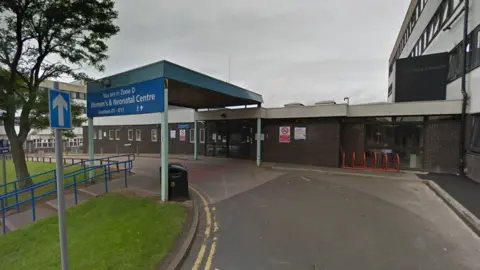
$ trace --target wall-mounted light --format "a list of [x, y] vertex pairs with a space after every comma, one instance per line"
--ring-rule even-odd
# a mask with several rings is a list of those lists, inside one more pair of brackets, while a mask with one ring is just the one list
[[226, 118], [227, 117], [226, 113], [223, 113], [220, 115], [222, 118]]
[[349, 97], [345, 97], [344, 100], [344, 102], [345, 100], [348, 106], [349, 104]]
[[107, 88], [111, 86], [111, 80], [108, 78], [101, 80], [102, 87], [103, 85], [106, 89]]

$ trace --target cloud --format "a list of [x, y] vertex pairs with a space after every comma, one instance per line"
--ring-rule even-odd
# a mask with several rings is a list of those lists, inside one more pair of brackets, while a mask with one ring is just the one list
[[219, 0], [187, 1], [147, 0], [140, 1], [116, 0], [119, 16], [120, 33], [109, 41], [110, 48], [106, 74], [101, 74], [90, 70], [91, 75], [98, 77], [111, 74], [163, 59], [171, 61], [224, 80], [229, 80], [233, 83], [262, 94], [267, 107], [280, 106], [285, 103], [295, 101], [310, 103], [321, 100], [332, 100], [341, 101], [348, 95], [353, 103], [386, 100], [388, 59], [408, 5], [410, 1], [381, 0], [263, 0], [223, 1]]

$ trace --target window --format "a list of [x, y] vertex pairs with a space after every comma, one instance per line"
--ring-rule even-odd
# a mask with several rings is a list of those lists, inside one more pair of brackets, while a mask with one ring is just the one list
[[121, 130], [117, 129], [115, 131], [115, 138], [116, 140], [120, 140], [120, 131]]
[[128, 139], [129, 141], [133, 141], [133, 137], [134, 133], [133, 135], [133, 129], [129, 129], [128, 132]]
[[[473, 65], [472, 63], [472, 69], [477, 67], [480, 66], [480, 27], [478, 27], [474, 36], [474, 38], [472, 38], [472, 40], [476, 40], [476, 46], [473, 46], [473, 50], [474, 50], [472, 58]], [[474, 44], [473, 42], [472, 44]]]
[[479, 115], [475, 115], [477, 116], [474, 116], [474, 121], [473, 125], [474, 125], [472, 133], [471, 144], [471, 150], [476, 152], [480, 152], [480, 117]]
[[190, 138], [190, 142], [193, 143], [195, 142], [195, 136], [194, 138], [195, 134], [195, 129], [190, 129], [190, 135], [189, 133]]
[[190, 139], [190, 143], [194, 143], [194, 139], [195, 131], [194, 129], [190, 129], [189, 134]]
[[97, 132], [95, 131], [94, 130], [93, 135], [94, 139], [97, 139]]
[[393, 91], [393, 84], [391, 84], [388, 88], [388, 96], [391, 96]]
[[480, 31], [477, 30], [477, 49], [480, 49]]
[[[441, 6], [443, 7], [440, 7], [441, 13], [441, 22], [442, 24], [446, 22], [448, 20], [449, 14], [449, 9], [447, 3], [448, 2], [443, 2], [446, 3]], [[444, 10], [441, 10], [442, 9]]]
[[98, 132], [98, 139], [101, 140], [102, 140], [103, 136], [103, 134], [102, 129], [99, 129]]
[[449, 67], [447, 80], [452, 81], [460, 77], [461, 71], [461, 59], [462, 55], [461, 50], [462, 45], [460, 42], [449, 54]]
[[109, 140], [113, 140], [114, 138], [114, 130], [109, 130]]
[[156, 129], [152, 129], [151, 132], [151, 141], [153, 142], [157, 142], [158, 140], [158, 130]]
[[85, 93], [79, 93], [79, 99], [85, 100], [86, 98]]
[[54, 139], [48, 139], [48, 147], [50, 148], [54, 148]]
[[433, 35], [435, 35], [439, 29], [439, 20], [438, 16], [436, 16], [433, 18], [432, 25], [433, 23], [433, 27], [432, 29]]
[[205, 143], [205, 129], [200, 129], [200, 143]]
[[[373, 153], [377, 153], [377, 157], [382, 153], [398, 153], [401, 161], [401, 167], [408, 168], [422, 168], [423, 164], [423, 149], [424, 127], [422, 123], [402, 122], [397, 124], [387, 123], [380, 124], [380, 123], [365, 124], [365, 146], [367, 154], [367, 162], [372, 162]], [[393, 159], [393, 154], [389, 154], [389, 160]], [[381, 157], [376, 161], [381, 163]]]
[[48, 148], [48, 141], [46, 140], [42, 140], [42, 147], [44, 148]]
[[141, 130], [140, 129], [136, 129], [136, 134], [135, 132], [136, 136], [136, 141], [141, 141]]
[[431, 121], [460, 121], [460, 115], [440, 115], [436, 116], [428, 116], [428, 120]]

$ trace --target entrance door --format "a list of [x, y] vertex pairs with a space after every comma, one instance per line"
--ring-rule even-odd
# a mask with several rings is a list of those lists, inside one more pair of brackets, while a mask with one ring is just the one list
[[254, 138], [252, 135], [253, 130], [252, 123], [246, 120], [231, 120], [229, 121], [213, 121], [207, 123], [207, 133], [206, 156], [213, 156], [234, 158], [249, 159], [251, 148]]
[[224, 157], [228, 157], [228, 129], [225, 123], [219, 122], [209, 122], [207, 128], [206, 152], [206, 156]]
[[252, 135], [252, 131], [250, 126], [245, 124], [233, 126], [232, 127], [229, 133], [229, 157], [233, 158], [237, 158], [246, 159], [250, 158], [250, 151], [252, 140], [253, 140]]

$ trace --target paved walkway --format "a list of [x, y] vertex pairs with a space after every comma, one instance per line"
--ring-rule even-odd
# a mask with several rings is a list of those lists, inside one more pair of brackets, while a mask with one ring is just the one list
[[438, 185], [452, 196], [456, 200], [478, 218], [480, 219], [480, 184], [469, 179], [468, 178], [454, 175], [445, 175], [441, 174], [429, 173], [431, 174], [419, 175], [419, 178], [426, 180], [431, 180], [438, 184]]

